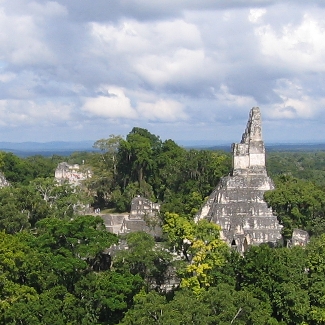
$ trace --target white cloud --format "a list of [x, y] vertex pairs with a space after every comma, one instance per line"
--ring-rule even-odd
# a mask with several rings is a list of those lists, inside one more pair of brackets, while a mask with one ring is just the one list
[[313, 98], [308, 93], [300, 84], [298, 80], [291, 80], [285, 79], [279, 81], [277, 87], [274, 91], [278, 94], [282, 101], [281, 103], [274, 104], [270, 105], [267, 109], [267, 116], [273, 119], [311, 119], [315, 118], [319, 116], [323, 110], [325, 106], [325, 96]]
[[[116, 119], [124, 118], [138, 120], [171, 122], [174, 121], [187, 119], [187, 115], [184, 111], [184, 105], [176, 100], [168, 99], [160, 99], [153, 93], [132, 91], [127, 94], [124, 89], [114, 86], [103, 86], [98, 89], [99, 96], [85, 99], [82, 109], [85, 113], [105, 118]], [[133, 108], [131, 101], [135, 103]]]
[[140, 102], [137, 107], [140, 117], [144, 118], [151, 121], [166, 121], [170, 122], [175, 121], [186, 120], [188, 117], [184, 110], [184, 105], [181, 103], [174, 100], [167, 100], [161, 99], [155, 102]]
[[207, 57], [203, 50], [198, 50], [178, 49], [171, 53], [170, 56], [158, 55], [145, 55], [138, 60], [135, 64], [135, 68], [137, 72], [141, 76], [148, 82], [156, 86], [164, 86], [167, 84], [178, 86], [202, 82], [200, 81], [211, 78], [212, 74], [217, 73], [217, 67], [215, 63], [211, 58]]
[[38, 102], [30, 100], [0, 100], [0, 120], [3, 126], [10, 126], [14, 127], [26, 125], [41, 125], [45, 127], [59, 123], [64, 123], [70, 121], [72, 118], [73, 105], [64, 103], [47, 101], [43, 102]]
[[90, 32], [95, 45], [90, 51], [95, 55], [104, 59], [109, 56], [115, 61], [124, 62], [123, 68], [127, 68], [131, 73], [140, 77], [153, 86], [163, 86], [167, 84], [183, 83], [187, 84], [195, 76], [198, 80], [207, 78], [210, 74], [206, 73], [213, 70], [215, 64], [211, 58], [207, 57], [203, 50], [203, 45], [200, 33], [197, 27], [193, 24], [178, 19], [170, 21], [145, 23], [127, 20], [117, 25], [98, 23], [90, 23]]
[[261, 53], [274, 62], [274, 64], [281, 65], [286, 68], [294, 69], [297, 71], [325, 71], [325, 64], [324, 60], [325, 54], [325, 22], [315, 18], [310, 14], [304, 14], [302, 21], [299, 25], [288, 24], [284, 24], [279, 33], [277, 32], [272, 25], [268, 24], [258, 27], [255, 31], [260, 40], [261, 48]]
[[223, 84], [222, 84], [219, 90], [215, 91], [213, 88], [211, 89], [217, 101], [220, 106], [235, 107], [241, 108], [244, 107], [251, 107], [256, 106], [256, 102], [253, 98], [249, 96], [237, 95], [231, 94], [227, 86]]
[[106, 46], [106, 51], [116, 51], [119, 53], [126, 53], [134, 55], [141, 54], [148, 52], [153, 53], [159, 53], [168, 51], [172, 48], [196, 48], [201, 45], [201, 37], [199, 31], [195, 25], [186, 22], [178, 19], [178, 20], [151, 22], [147, 23], [139, 22], [132, 20], [124, 20], [120, 23], [116, 25], [112, 24], [92, 22], [89, 26], [91, 35], [103, 46]]
[[85, 98], [85, 101], [82, 110], [91, 114], [92, 115], [107, 118], [124, 118], [133, 119], [137, 117], [136, 111], [132, 108], [130, 99], [126, 96], [123, 89], [116, 87], [107, 87], [107, 92], [105, 96], [100, 96], [88, 98]]
[[[310, 120], [320, 116], [319, 122], [324, 121], [324, 118], [319, 114], [324, 111], [325, 103], [325, 97], [316, 99], [306, 96], [308, 95], [298, 98], [283, 98], [283, 104], [274, 104], [270, 107], [267, 107], [268, 111], [266, 117], [273, 119], [297, 119], [301, 120], [305, 119]], [[310, 130], [311, 132], [314, 130]]]
[[27, 15], [23, 15], [19, 16], [15, 15], [7, 15], [5, 11], [0, 8], [0, 33], [0, 60], [19, 65], [29, 65], [34, 64], [39, 65], [45, 63], [55, 63], [55, 56], [49, 48], [43, 38], [44, 37], [42, 29], [36, 24], [34, 17]]
[[266, 10], [265, 8], [253, 8], [255, 9], [250, 9], [248, 19], [250, 22], [255, 23], [260, 22], [264, 14], [265, 16]]

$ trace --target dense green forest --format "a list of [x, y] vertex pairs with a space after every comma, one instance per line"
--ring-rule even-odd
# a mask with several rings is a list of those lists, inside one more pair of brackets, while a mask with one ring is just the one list
[[[276, 185], [276, 190], [265, 193], [265, 199], [277, 214], [283, 227], [283, 235], [288, 240], [294, 228], [306, 229], [312, 237], [307, 247], [283, 247], [271, 248], [266, 245], [251, 248], [242, 256], [226, 246], [219, 236], [219, 227], [204, 220], [195, 224], [193, 217], [220, 178], [231, 171], [231, 155], [225, 152], [205, 150], [186, 150], [171, 140], [164, 141], [144, 129], [134, 127], [125, 138], [114, 135], [94, 142], [95, 152], [77, 152], [67, 157], [48, 157], [36, 156], [20, 158], [10, 153], [0, 152], [0, 169], [10, 184], [0, 190], [0, 324], [106, 325], [115, 324], [136, 325], [169, 324], [283, 324], [325, 324], [325, 152], [272, 152], [267, 155], [267, 168]], [[162, 204], [160, 219], [164, 234], [158, 243], [147, 233], [132, 233], [120, 238], [106, 231], [102, 219], [98, 216], [83, 214], [88, 205], [108, 211], [124, 212], [129, 210], [131, 198], [139, 194]], [[93, 175], [80, 187], [73, 187], [66, 183], [58, 186], [54, 179], [54, 171], [58, 162], [80, 163], [83, 168], [93, 170]], [[121, 238], [127, 243], [128, 250], [115, 250]], [[165, 291], [169, 278], [176, 278], [175, 286]]]

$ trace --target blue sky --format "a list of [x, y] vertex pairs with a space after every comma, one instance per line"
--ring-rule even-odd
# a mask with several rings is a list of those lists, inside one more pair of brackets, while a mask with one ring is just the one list
[[0, 0], [0, 141], [69, 141], [96, 140], [114, 134], [126, 135], [134, 125], [145, 128], [164, 139], [170, 138], [178, 141], [199, 140], [225, 144], [240, 141], [251, 107], [259, 106], [262, 113], [264, 138], [266, 142], [325, 142], [325, 1], [253, 0], [166, 0], [162, 1], [142, 0], [66, 0], [48, 1]]

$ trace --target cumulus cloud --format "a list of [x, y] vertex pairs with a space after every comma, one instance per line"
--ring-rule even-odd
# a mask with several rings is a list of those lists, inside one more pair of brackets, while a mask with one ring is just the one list
[[266, 9], [264, 8], [252, 8], [254, 9], [250, 9], [249, 13], [248, 20], [253, 23], [257, 23], [257, 22], [261, 21], [261, 20], [263, 16], [266, 12]]
[[260, 41], [262, 54], [285, 67], [293, 69], [296, 71], [312, 71], [316, 72], [321, 70], [324, 71], [325, 67], [324, 57], [325, 53], [325, 44], [323, 41], [325, 38], [325, 24], [323, 20], [319, 20], [311, 14], [305, 13], [301, 22], [299, 25], [284, 24], [278, 33], [272, 26], [268, 24], [258, 27], [255, 31]]
[[17, 65], [38, 64], [49, 62], [53, 62], [54, 56], [46, 44], [42, 39], [42, 31], [37, 25], [33, 17], [26, 15], [7, 15], [3, 9], [0, 12], [0, 30], [5, 32], [0, 32], [0, 59], [5, 62]]
[[305, 119], [310, 120], [315, 118], [319, 118], [322, 113], [325, 106], [325, 97], [324, 95], [320, 97], [319, 96], [315, 97], [310, 96], [303, 86], [299, 82], [298, 80], [291, 80], [285, 79], [279, 81], [275, 90], [278, 94], [282, 100], [282, 102], [278, 104], [273, 104], [267, 107], [267, 116], [273, 119]]
[[[139, 78], [152, 88], [159, 87], [165, 87], [173, 85], [177, 85], [177, 87], [185, 87], [190, 84], [195, 80], [196, 84], [210, 77], [213, 72], [215, 63], [212, 59], [208, 57], [204, 51], [200, 33], [195, 25], [179, 20], [146, 23], [127, 20], [118, 25], [95, 23], [90, 24], [91, 33], [95, 46], [95, 54], [104, 59], [109, 56], [112, 61], [118, 60], [121, 66], [121, 60], [123, 63], [123, 67], [128, 69], [129, 73]], [[206, 73], [210, 70], [210, 74]]]
[[221, 106], [228, 107], [235, 107], [239, 108], [244, 107], [251, 107], [256, 106], [256, 102], [253, 98], [249, 96], [235, 95], [230, 93], [228, 87], [225, 85], [223, 83], [218, 91], [215, 91], [213, 88], [212, 91], [216, 99]]
[[2, 126], [11, 127], [37, 125], [41, 125], [45, 127], [54, 126], [57, 124], [66, 123], [72, 119], [72, 114], [71, 116], [72, 109], [71, 105], [60, 102], [55, 102], [57, 103], [47, 101], [43, 102], [42, 101], [20, 100], [0, 100], [0, 119]]
[[141, 117], [146, 119], [150, 121], [166, 121], [170, 122], [175, 121], [186, 120], [188, 117], [184, 110], [184, 106], [182, 103], [172, 100], [165, 100], [161, 99], [155, 102], [139, 102], [137, 109]]
[[178, 49], [171, 56], [151, 55], [144, 56], [136, 63], [135, 68], [141, 77], [149, 83], [155, 86], [162, 87], [168, 85], [172, 85], [178, 87], [188, 84], [198, 83], [202, 81], [202, 79], [211, 77], [213, 71], [217, 72], [215, 64], [211, 59], [207, 58], [202, 50], [198, 50]]
[[[103, 86], [97, 90], [98, 95], [95, 97], [85, 98], [82, 110], [88, 114], [104, 118], [113, 119], [126, 119], [154, 121], [168, 122], [188, 119], [184, 110], [184, 105], [177, 101], [169, 99], [158, 99], [152, 93], [138, 94], [131, 92], [130, 95], [126, 94], [124, 89], [113, 86]], [[131, 103], [131, 97], [135, 98], [133, 107]]]
[[117, 24], [92, 22], [90, 25], [92, 35], [97, 38], [99, 42], [106, 43], [108, 48], [114, 49], [120, 53], [125, 53], [130, 54], [131, 49], [133, 54], [142, 54], [147, 51], [154, 53], [159, 53], [168, 51], [171, 48], [177, 48], [181, 47], [190, 48], [196, 48], [200, 45], [202, 45], [200, 33], [196, 26], [179, 19], [175, 20], [151, 22], [147, 23], [140, 22], [133, 20], [125, 20]]
[[130, 100], [124, 93], [123, 89], [115, 87], [108, 87], [105, 95], [90, 98], [86, 98], [82, 110], [96, 116], [107, 118], [122, 118], [133, 119], [137, 117], [136, 111], [132, 108]]

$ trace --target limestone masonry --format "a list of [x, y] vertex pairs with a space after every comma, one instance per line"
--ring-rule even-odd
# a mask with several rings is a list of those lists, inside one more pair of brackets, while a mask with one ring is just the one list
[[265, 164], [265, 149], [262, 137], [261, 122], [261, 114], [258, 106], [251, 109], [247, 126], [240, 143], [236, 143], [232, 145], [233, 158], [233, 169], [231, 175], [222, 178], [220, 182], [196, 216], [197, 221], [204, 218], [221, 226], [221, 238], [240, 252], [244, 252], [249, 245], [258, 245], [262, 243], [269, 243], [274, 244], [282, 240], [281, 231], [282, 227], [263, 198], [265, 191], [274, 189], [274, 184], [267, 174]]
[[0, 172], [0, 188], [2, 188], [10, 185], [6, 178], [5, 178], [4, 174]]
[[161, 237], [162, 231], [158, 215], [160, 210], [160, 204], [151, 201], [143, 197], [138, 196], [133, 198], [131, 204], [131, 209], [130, 214], [125, 215], [117, 214], [113, 214], [103, 215], [102, 217], [106, 226], [106, 229], [111, 232], [117, 234], [124, 234], [139, 231], [143, 231], [157, 238]]
[[59, 163], [55, 171], [55, 179], [60, 183], [64, 183], [66, 180], [69, 184], [76, 185], [80, 185], [82, 181], [87, 179], [91, 177], [92, 175], [90, 170], [81, 170], [80, 166], [78, 164], [70, 165], [69, 164], [65, 162], [60, 162], [62, 163]]

